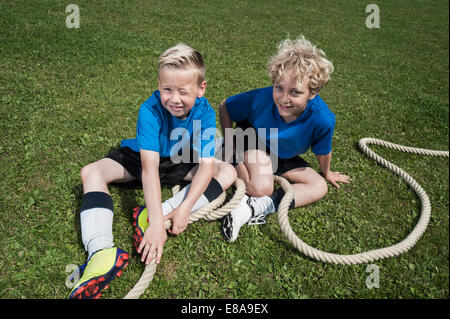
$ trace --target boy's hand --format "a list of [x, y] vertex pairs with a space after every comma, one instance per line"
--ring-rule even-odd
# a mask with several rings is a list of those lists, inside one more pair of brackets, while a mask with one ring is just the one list
[[164, 224], [163, 220], [159, 221], [152, 221], [149, 225], [145, 232], [142, 240], [138, 249], [138, 253], [142, 252], [141, 261], [146, 263], [148, 265], [156, 254], [156, 261], [157, 265], [160, 262], [163, 250], [163, 247], [167, 239], [167, 235]]
[[183, 232], [187, 227], [189, 223], [189, 221], [190, 211], [188, 210], [181, 204], [169, 214], [164, 217], [164, 221], [170, 219], [172, 223], [172, 227], [167, 231], [172, 234], [177, 235]]
[[336, 188], [339, 189], [340, 187], [341, 186], [336, 183], [339, 182], [340, 182], [348, 184], [350, 181], [350, 177], [347, 175], [341, 174], [340, 172], [336, 172], [330, 171], [326, 174], [323, 174], [323, 177], [332, 185]]

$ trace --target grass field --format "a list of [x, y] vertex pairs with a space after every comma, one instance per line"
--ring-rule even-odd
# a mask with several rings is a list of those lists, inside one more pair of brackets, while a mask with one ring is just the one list
[[[70, 1], [0, 1], [0, 3], [0, 271], [0, 298], [64, 298], [70, 290], [65, 286], [67, 265], [85, 263], [86, 254], [81, 243], [79, 217], [82, 189], [79, 173], [83, 166], [102, 157], [123, 138], [134, 138], [138, 108], [157, 87], [155, 70], [159, 53], [180, 41], [188, 43], [203, 53], [207, 66], [207, 97], [216, 110], [221, 100], [239, 92], [270, 85], [264, 66], [282, 39], [303, 35], [325, 51], [335, 67], [332, 79], [320, 94], [336, 115], [337, 122], [334, 136], [332, 169], [349, 174], [354, 181], [338, 190], [331, 188], [324, 199], [312, 205], [290, 211], [292, 228], [302, 240], [319, 249], [344, 254], [355, 253], [394, 244], [405, 238], [417, 223], [421, 204], [411, 189], [393, 174], [362, 155], [356, 144], [361, 137], [374, 137], [410, 146], [444, 150], [449, 149], [449, 4], [446, 0], [375, 1], [380, 9], [380, 29], [370, 29], [365, 26], [367, 2], [323, 0], [319, 3], [293, 0], [227, 1], [75, 1], [80, 8], [80, 29], [66, 29], [66, 7]], [[282, 235], [275, 215], [271, 215], [266, 225], [243, 228], [237, 242], [229, 244], [221, 238], [218, 221], [193, 223], [182, 235], [169, 237], [162, 261], [152, 282], [142, 298], [449, 298], [449, 159], [404, 154], [374, 146], [375, 151], [409, 172], [430, 195], [433, 215], [425, 234], [410, 251], [400, 256], [375, 262], [380, 271], [379, 288], [366, 288], [367, 265], [343, 266], [314, 261], [297, 252]], [[145, 268], [133, 250], [131, 216], [133, 206], [144, 204], [142, 190], [110, 187], [115, 206], [114, 223], [115, 245], [133, 253], [130, 265], [101, 298], [122, 298], [134, 285]], [[318, 165], [312, 152], [304, 157], [318, 170]], [[170, 196], [170, 189], [163, 189], [164, 200]]]

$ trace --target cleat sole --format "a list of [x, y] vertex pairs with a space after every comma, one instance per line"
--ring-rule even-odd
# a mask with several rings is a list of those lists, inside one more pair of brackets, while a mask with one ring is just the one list
[[109, 282], [115, 278], [120, 276], [128, 264], [129, 255], [125, 252], [121, 252], [118, 257], [115, 265], [115, 269], [104, 275], [97, 277], [93, 278], [85, 283], [84, 283], [73, 292], [72, 293], [70, 299], [98, 299], [101, 295], [103, 290], [109, 289]]

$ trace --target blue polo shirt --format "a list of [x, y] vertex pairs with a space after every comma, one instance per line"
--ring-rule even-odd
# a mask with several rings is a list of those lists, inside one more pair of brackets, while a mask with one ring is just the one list
[[214, 140], [216, 128], [215, 112], [205, 97], [197, 99], [187, 118], [181, 119], [175, 117], [167, 110], [162, 106], [160, 96], [159, 90], [157, 90], [145, 101], [141, 105], [137, 122], [136, 134], [136, 138], [130, 139], [122, 140], [121, 147], [128, 147], [137, 153], [141, 149], [154, 151], [159, 153], [161, 157], [167, 157], [179, 154], [183, 148], [188, 147], [196, 151], [199, 157], [214, 157]]
[[[239, 122], [247, 120], [256, 129], [265, 129], [265, 139], [266, 145], [270, 147], [271, 151], [280, 158], [287, 159], [307, 152], [309, 148], [317, 155], [326, 155], [331, 152], [333, 131], [335, 126], [335, 116], [330, 110], [325, 102], [317, 95], [311, 100], [309, 100], [305, 110], [297, 119], [288, 123], [284, 122], [279, 113], [273, 99], [273, 86], [241, 93], [230, 97], [226, 100], [226, 106], [232, 121]], [[278, 139], [278, 150], [274, 148], [273, 139]], [[270, 128], [277, 128], [277, 133], [270, 134]], [[262, 136], [257, 131], [259, 138]]]

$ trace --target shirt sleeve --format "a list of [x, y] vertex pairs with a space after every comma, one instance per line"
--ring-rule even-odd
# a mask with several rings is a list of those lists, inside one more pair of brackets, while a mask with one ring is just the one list
[[161, 126], [161, 119], [157, 115], [153, 108], [148, 106], [145, 102], [141, 106], [139, 113], [137, 124], [137, 141], [140, 149], [148, 150], [158, 152], [160, 152], [160, 147], [159, 138]]
[[254, 95], [249, 91], [232, 96], [226, 99], [226, 107], [232, 121], [235, 122], [240, 122], [248, 119], [252, 111], [252, 107], [254, 99]]
[[313, 142], [311, 145], [311, 150], [317, 155], [327, 155], [331, 152], [332, 148], [332, 141], [335, 123], [334, 117], [330, 122], [330, 124], [321, 128], [319, 132], [317, 133], [317, 137]]

